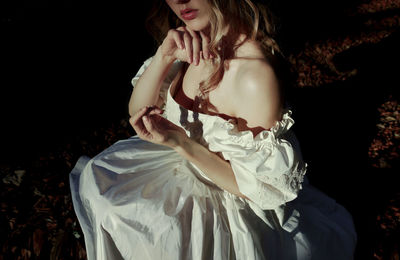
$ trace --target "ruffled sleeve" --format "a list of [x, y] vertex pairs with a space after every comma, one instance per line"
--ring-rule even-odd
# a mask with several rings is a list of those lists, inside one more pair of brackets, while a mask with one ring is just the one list
[[[166, 100], [168, 88], [178, 72], [182, 64], [179, 60], [176, 60], [171, 67], [167, 75], [162, 84], [159, 95], [165, 103]], [[153, 58], [154, 57], [151, 57], [146, 60], [145, 60], [143, 64], [140, 68], [136, 75], [132, 78], [131, 83], [134, 88], [138, 80], [150, 64]]]
[[209, 143], [209, 150], [221, 153], [225, 160], [229, 160], [236, 178], [240, 192], [246, 196], [255, 204], [263, 210], [274, 209], [287, 202], [296, 198], [299, 191], [302, 187], [303, 178], [306, 171], [306, 164], [302, 161], [301, 154], [294, 135], [289, 129], [295, 121], [290, 117], [291, 111], [285, 112], [281, 121], [277, 122], [275, 126], [269, 130], [263, 131], [255, 137], [248, 131], [239, 132], [233, 124], [226, 122], [220, 127], [220, 131], [216, 131]]

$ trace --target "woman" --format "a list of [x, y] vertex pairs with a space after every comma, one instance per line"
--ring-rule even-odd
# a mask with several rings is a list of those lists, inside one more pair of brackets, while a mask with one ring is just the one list
[[[134, 88], [129, 104], [130, 122], [138, 135], [116, 143], [92, 159], [80, 159], [71, 174], [71, 188], [76, 212], [83, 230], [89, 259], [352, 259], [356, 237], [351, 217], [345, 209], [323, 194], [311, 187], [303, 177], [306, 171], [295, 136], [290, 129], [294, 122], [289, 111], [283, 107], [281, 88], [283, 84], [272, 66], [274, 58], [279, 49], [272, 37], [273, 30], [264, 5], [247, 0], [167, 0], [159, 3], [150, 20], [163, 40], [154, 56], [146, 61], [132, 81]], [[170, 27], [173, 22], [176, 28]]]

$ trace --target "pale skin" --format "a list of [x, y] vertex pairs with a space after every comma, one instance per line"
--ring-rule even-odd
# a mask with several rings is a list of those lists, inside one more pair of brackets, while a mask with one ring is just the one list
[[[208, 50], [208, 38], [207, 31], [209, 24], [209, 7], [206, 0], [188, 0], [184, 1], [172, 0], [165, 1], [180, 19], [184, 20], [186, 26], [170, 30], [167, 36], [159, 47], [149, 66], [139, 79], [132, 93], [129, 104], [130, 122], [139, 137], [144, 140], [169, 147], [194, 164], [203, 172], [217, 185], [223, 189], [237, 196], [248, 199], [239, 190], [233, 171], [229, 162], [188, 137], [183, 129], [160, 116], [163, 111], [157, 107], [164, 101], [159, 99], [159, 93], [161, 85], [173, 63], [177, 59], [190, 64], [183, 78], [182, 89], [189, 98], [194, 99], [198, 92], [197, 87], [199, 82], [207, 77], [210, 70], [209, 65], [206, 61], [214, 57]], [[235, 58], [229, 61], [229, 67], [217, 88], [209, 93], [210, 102], [217, 110], [209, 112], [224, 114], [237, 119], [239, 130], [251, 130], [255, 136], [262, 130], [271, 128], [281, 118], [281, 108], [278, 82], [273, 70], [266, 60], [256, 41], [247, 41], [235, 52]], [[181, 18], [180, 11], [186, 8], [198, 9], [198, 16], [192, 20], [185, 20]]]

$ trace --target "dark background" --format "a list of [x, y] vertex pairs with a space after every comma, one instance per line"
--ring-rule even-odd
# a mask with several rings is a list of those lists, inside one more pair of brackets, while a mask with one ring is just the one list
[[1, 136], [2, 150], [2, 160], [26, 160], [41, 151], [50, 149], [85, 129], [101, 126], [113, 120], [127, 116], [127, 105], [131, 89], [130, 82], [142, 61], [152, 53], [153, 45], [151, 39], [144, 29], [144, 14], [143, 7], [127, 3], [60, 1], [56, 3], [52, 1], [6, 1], [6, 8], [2, 8], [1, 41], [1, 62], [3, 66], [1, 80], [1, 108], [2, 132]]
[[[142, 62], [154, 52], [154, 43], [144, 27], [144, 20], [151, 1], [108, 2], [104, 1], [77, 1], [71, 0], [55, 1], [38, 0], [34, 1], [6, 0], [1, 3], [1, 61], [2, 65], [1, 88], [1, 116], [3, 124], [1, 138], [5, 154], [2, 158], [7, 160], [24, 159], [33, 155], [36, 151], [49, 149], [58, 143], [84, 129], [97, 126], [127, 115], [127, 104], [131, 90], [130, 81]], [[290, 51], [302, 48], [305, 40], [316, 39], [350, 29], [341, 17], [343, 9], [353, 5], [342, 1], [333, 1], [321, 3], [314, 0], [300, 3], [296, 1], [276, 1], [272, 3], [283, 24], [282, 45]]]
[[[1, 19], [1, 92], [0, 96], [1, 148], [0, 164], [23, 165], [44, 153], [57, 149], [77, 136], [128, 117], [127, 106], [131, 91], [130, 81], [144, 60], [155, 52], [154, 43], [144, 27], [144, 18], [147, 13], [149, 3], [142, 1], [108, 2], [104, 1], [82, 2], [67, 0], [57, 1], [3, 1], [0, 5]], [[377, 170], [370, 167], [368, 160], [368, 148], [376, 132], [377, 108], [389, 94], [395, 94], [399, 85], [398, 69], [400, 38], [398, 32], [378, 44], [364, 45], [341, 55], [337, 60], [338, 66], [344, 69], [356, 67], [359, 71], [357, 76], [349, 80], [315, 88], [293, 88], [292, 101], [296, 123], [295, 130], [302, 145], [304, 156], [310, 167], [309, 178], [315, 185], [344, 205], [354, 216], [360, 243], [358, 249], [359, 260], [372, 255], [375, 216], [383, 206], [383, 202], [398, 189], [395, 180], [395, 170]], [[301, 50], [305, 42], [332, 37], [339, 34], [356, 32], [361, 29], [359, 23], [345, 15], [344, 10], [351, 8], [361, 1], [312, 1], [272, 1], [272, 7], [281, 20], [281, 44], [289, 53]]]
[[[2, 40], [1, 55], [2, 70], [1, 83], [1, 105], [2, 133], [0, 138], [4, 148], [2, 158], [8, 160], [23, 160], [32, 156], [36, 151], [50, 149], [58, 143], [82, 130], [106, 124], [113, 120], [127, 116], [127, 105], [131, 90], [130, 81], [143, 61], [155, 51], [154, 42], [144, 29], [144, 20], [149, 4], [144, 2], [122, 2], [88, 1], [82, 2], [66, 0], [55, 3], [51, 1], [10, 1], [2, 1], [1, 12], [1, 36]], [[286, 0], [272, 2], [275, 11], [282, 21], [281, 45], [290, 52], [303, 48], [304, 42], [323, 38], [347, 31], [357, 30], [357, 23], [349, 24], [342, 11], [357, 4], [343, 1], [328, 1], [323, 3], [313, 0], [299, 2]], [[386, 57], [377, 51], [389, 52], [380, 46], [363, 52], [351, 60], [357, 65], [363, 65], [368, 70], [381, 69], [372, 73], [379, 76], [383, 69], [387, 75], [393, 73], [396, 67], [381, 66]], [[345, 92], [340, 92], [340, 87], [332, 86], [338, 89], [338, 97], [330, 97], [334, 103], [334, 98], [344, 99], [349, 93], [366, 95], [377, 86], [354, 86], [346, 86]], [[320, 100], [326, 105], [325, 96], [313, 97], [313, 102]], [[342, 108], [333, 103], [331, 109]], [[352, 101], [365, 102], [365, 98]], [[298, 100], [299, 105], [309, 103]], [[309, 91], [300, 89], [301, 94]], [[389, 84], [378, 82], [381, 86]], [[379, 66], [374, 63], [378, 58]], [[367, 76], [369, 71], [363, 71]]]
[[[58, 2], [42, 0], [29, 1], [5, 0], [0, 4], [1, 24], [1, 63], [2, 67], [1, 80], [1, 105], [2, 133], [0, 137], [4, 148], [2, 158], [8, 160], [28, 158], [38, 150], [45, 150], [84, 129], [106, 124], [115, 119], [127, 116], [127, 104], [131, 90], [130, 81], [143, 61], [154, 52], [155, 46], [149, 34], [145, 31], [144, 22], [151, 1], [132, 1], [120, 2], [63, 0]], [[301, 50], [306, 42], [358, 31], [360, 26], [356, 20], [350, 20], [343, 12], [363, 1], [299, 1], [285, 0], [283, 1], [270, 1], [272, 8], [280, 19], [280, 42], [284, 50], [291, 53]], [[358, 66], [363, 74], [366, 85], [347, 84], [343, 93], [338, 86], [337, 98], [345, 99], [348, 92], [364, 95], [363, 99], [352, 100], [352, 102], [365, 102], [367, 95], [378, 88], [390, 88], [392, 84], [391, 79], [396, 72], [397, 66], [388, 66], [388, 62], [395, 61], [398, 53], [394, 36], [387, 46], [382, 44], [354, 51], [344, 61], [344, 68]], [[326, 100], [316, 94], [312, 101]], [[332, 109], [341, 108], [337, 105], [333, 104]], [[309, 91], [300, 89], [301, 94]], [[376, 84], [372, 86], [371, 76]]]

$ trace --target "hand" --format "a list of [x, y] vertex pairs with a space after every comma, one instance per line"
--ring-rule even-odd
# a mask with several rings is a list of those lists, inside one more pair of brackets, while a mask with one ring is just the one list
[[199, 65], [200, 59], [209, 59], [214, 57], [209, 50], [209, 44], [210, 40], [208, 36], [201, 31], [194, 31], [186, 27], [181, 27], [169, 30], [167, 35], [160, 47], [162, 55], [168, 56], [174, 59], [178, 59], [195, 65]]
[[154, 107], [145, 107], [139, 110], [136, 114], [131, 117], [129, 121], [132, 126], [139, 137], [144, 140], [154, 143], [167, 146], [172, 148], [176, 148], [184, 139], [188, 137], [183, 129], [161, 116], [163, 111], [157, 107], [153, 106]]

